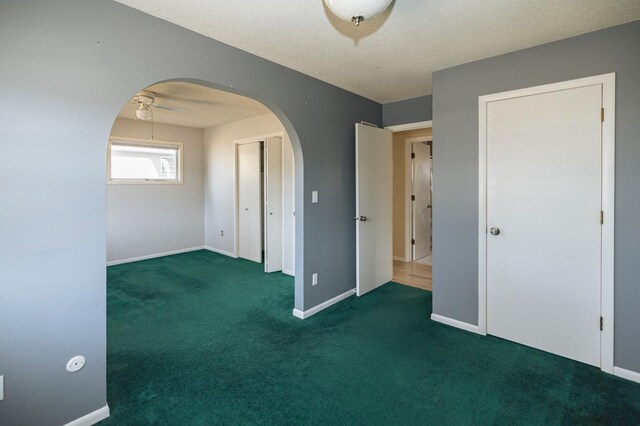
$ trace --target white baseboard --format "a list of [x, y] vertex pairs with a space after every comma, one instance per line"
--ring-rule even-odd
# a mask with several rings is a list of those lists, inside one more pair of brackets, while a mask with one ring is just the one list
[[110, 413], [108, 405], [105, 406], [82, 417], [72, 421], [66, 424], [65, 426], [90, 426], [95, 424], [109, 417]]
[[204, 246], [198, 246], [194, 247], [153, 254], [136, 257], [118, 260], [112, 261], [108, 261], [106, 266], [111, 266], [116, 265], [133, 262], [155, 258], [177, 254], [189, 252], [194, 251], [201, 250], [205, 248]]
[[310, 309], [303, 311], [296, 309], [293, 310], [293, 315], [301, 319], [305, 319], [351, 296], [355, 294], [355, 289], [352, 289], [316, 306]]
[[236, 258], [238, 257], [233, 253], [223, 250], [219, 249], [209, 246], [204, 246], [204, 249], [231, 257]]
[[629, 370], [614, 366], [613, 370], [613, 374], [616, 376], [629, 380], [640, 383], [640, 372], [637, 372]]
[[467, 323], [453, 319], [435, 314], [431, 313], [431, 320], [442, 323], [447, 325], [465, 330], [474, 333], [483, 335], [478, 326]]
[[403, 262], [408, 263], [409, 261], [406, 257], [394, 256], [393, 255], [393, 260], [399, 261]]
[[291, 276], [295, 276], [295, 273], [294, 272], [289, 270], [283, 269], [281, 272], [287, 275]]

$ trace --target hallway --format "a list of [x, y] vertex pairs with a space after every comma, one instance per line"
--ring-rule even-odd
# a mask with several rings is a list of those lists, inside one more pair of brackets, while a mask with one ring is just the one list
[[430, 264], [421, 263], [418, 261], [408, 263], [395, 260], [393, 262], [393, 281], [402, 284], [430, 291], [432, 290], [432, 265]]

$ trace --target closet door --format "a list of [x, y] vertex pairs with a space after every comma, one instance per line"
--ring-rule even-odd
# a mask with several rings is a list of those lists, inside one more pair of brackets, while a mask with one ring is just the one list
[[602, 193], [601, 84], [514, 98], [488, 103], [487, 110], [487, 333], [596, 366], [600, 366], [601, 225]]
[[261, 263], [263, 247], [263, 233], [261, 159], [261, 142], [243, 144], [237, 145], [238, 212], [238, 256], [250, 260]]
[[283, 190], [282, 147], [282, 137], [271, 137], [266, 140], [264, 165], [266, 166], [264, 175], [265, 183], [265, 216], [264, 220], [265, 226], [265, 272], [272, 272], [282, 270], [283, 241], [283, 219], [282, 210], [283, 204], [282, 200]]

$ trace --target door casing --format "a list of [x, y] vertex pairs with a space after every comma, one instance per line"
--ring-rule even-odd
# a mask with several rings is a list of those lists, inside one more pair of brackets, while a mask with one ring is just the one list
[[[405, 139], [404, 155], [405, 171], [405, 257], [404, 262], [410, 262], [414, 261], [412, 240], [413, 236], [413, 203], [411, 199], [413, 191], [412, 147], [414, 143], [428, 142], [432, 143], [433, 140], [432, 136], [419, 136]], [[425, 129], [431, 128], [430, 124], [429, 126], [424, 128]], [[434, 225], [431, 223], [432, 229]]]
[[487, 107], [490, 102], [596, 85], [602, 85], [602, 103], [604, 110], [604, 119], [602, 123], [602, 203], [604, 214], [604, 222], [602, 226], [601, 283], [601, 315], [604, 320], [601, 335], [601, 370], [613, 375], [614, 359], [614, 264], [615, 172], [615, 73], [601, 75], [505, 92], [479, 97], [479, 205], [478, 228], [478, 333], [487, 335], [487, 172]]
[[[234, 140], [234, 182], [235, 187], [233, 192], [234, 196], [234, 212], [233, 216], [234, 224], [234, 248], [233, 257], [239, 257], [239, 222], [238, 217], [239, 211], [238, 198], [238, 167], [237, 163], [238, 159], [238, 146], [240, 145], [261, 142], [266, 143], [268, 138], [278, 137], [281, 138], [282, 144], [284, 147], [285, 140], [285, 136], [284, 132], [276, 132], [242, 139]], [[260, 236], [264, 238], [264, 227], [266, 227], [266, 221], [264, 221], [264, 211], [263, 214], [263, 234]], [[294, 239], [293, 249], [295, 253], [295, 241]], [[264, 248], [266, 251], [266, 241], [264, 241]], [[262, 205], [265, 210], [264, 198]], [[264, 188], [264, 182], [263, 184], [263, 190]]]

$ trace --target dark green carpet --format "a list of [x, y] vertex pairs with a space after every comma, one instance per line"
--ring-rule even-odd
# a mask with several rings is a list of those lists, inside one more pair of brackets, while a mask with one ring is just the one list
[[610, 376], [588, 366], [496, 338], [479, 336], [430, 321], [431, 292], [390, 283], [361, 298], [352, 297], [304, 321], [293, 317], [293, 278], [277, 273], [264, 275], [261, 265], [203, 251], [108, 267], [108, 400], [112, 416], [102, 424], [124, 425], [307, 424], [383, 425], [394, 424], [640, 424], [640, 385]]

